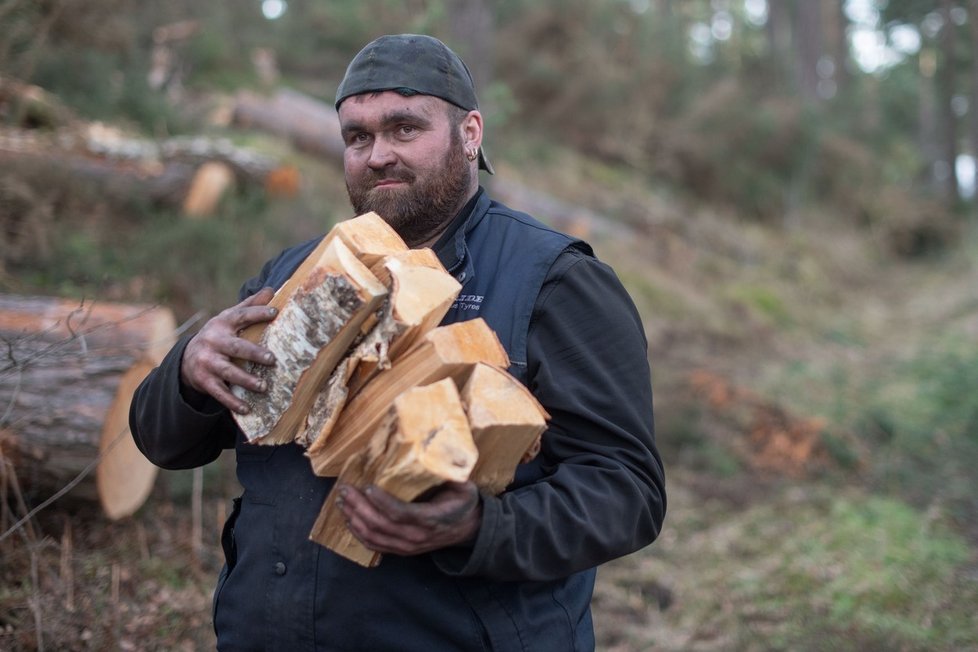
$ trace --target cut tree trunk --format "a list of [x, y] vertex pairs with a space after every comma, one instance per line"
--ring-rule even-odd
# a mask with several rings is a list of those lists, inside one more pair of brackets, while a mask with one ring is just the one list
[[97, 461], [94, 474], [86, 475], [67, 495], [86, 500], [98, 500], [107, 516], [116, 519], [132, 514], [143, 504], [153, 485], [157, 470], [137, 449], [128, 428], [129, 405], [136, 386], [162, 359], [173, 343], [176, 325], [171, 311], [151, 306], [82, 302], [55, 298], [0, 295], [0, 344], [3, 348], [0, 372], [0, 456], [9, 459], [21, 483], [33, 498], [44, 498], [63, 488]]
[[183, 211], [185, 215], [192, 217], [205, 217], [213, 214], [226, 192], [234, 184], [234, 173], [228, 165], [217, 161], [210, 161], [201, 165], [195, 173], [183, 203]]
[[240, 92], [236, 98], [233, 114], [233, 122], [240, 126], [254, 128], [281, 136], [290, 141], [297, 149], [319, 156], [335, 160], [342, 160], [345, 145], [340, 134], [339, 119], [332, 106], [293, 90], [283, 89], [270, 98], [265, 97], [249, 92]]
[[[338, 481], [361, 488], [371, 484], [404, 501], [413, 501], [427, 491], [448, 481], [463, 482], [469, 477], [478, 456], [455, 383], [447, 378], [426, 386], [409, 389], [398, 396], [372, 435], [368, 446], [352, 457], [345, 466]], [[343, 515], [337, 506], [335, 492], [331, 492], [310, 534], [311, 539], [364, 566], [377, 566], [382, 555], [363, 546], [346, 527]]]
[[479, 452], [479, 459], [470, 477], [480, 489], [494, 495], [501, 493], [513, 480], [517, 465], [532, 460], [540, 450], [540, 437], [545, 430], [549, 415], [525, 386], [505, 371], [493, 366], [481, 363], [476, 365], [462, 391], [462, 400], [472, 434]]
[[432, 329], [411, 349], [395, 360], [390, 368], [380, 372], [355, 395], [341, 412], [331, 431], [314, 436], [308, 452], [315, 473], [322, 476], [336, 476], [351, 456], [364, 448], [393, 401], [404, 391], [448, 378], [453, 379], [458, 387], [465, 384], [474, 365], [480, 361], [502, 367], [508, 366], [508, 358], [496, 335], [483, 319], [479, 318]]

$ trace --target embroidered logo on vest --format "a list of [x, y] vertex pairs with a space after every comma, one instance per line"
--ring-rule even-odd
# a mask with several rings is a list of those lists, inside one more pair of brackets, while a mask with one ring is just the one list
[[452, 310], [471, 311], [479, 311], [482, 303], [484, 299], [484, 295], [462, 294], [457, 297], [451, 308]]

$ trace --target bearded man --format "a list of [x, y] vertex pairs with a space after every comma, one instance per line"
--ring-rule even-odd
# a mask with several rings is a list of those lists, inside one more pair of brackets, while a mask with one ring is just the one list
[[375, 210], [413, 247], [430, 247], [463, 287], [444, 324], [481, 316], [494, 329], [512, 361], [508, 371], [526, 385], [551, 415], [537, 458], [520, 466], [513, 482], [500, 496], [481, 494], [473, 483], [447, 483], [419, 502], [403, 503], [375, 487], [336, 486], [350, 531], [367, 547], [384, 555], [377, 568], [362, 568], [307, 539], [334, 479], [315, 476], [299, 445], [261, 446], [247, 444], [230, 414], [249, 409], [229, 391], [232, 384], [262, 392], [261, 380], [231, 362], [234, 358], [275, 365], [270, 351], [237, 337], [243, 328], [275, 318], [268, 300], [318, 243], [317, 239], [282, 252], [241, 288], [241, 302], [208, 321], [197, 334], [183, 338], [136, 392], [130, 417], [134, 437], [147, 458], [164, 468], [188, 468], [210, 463], [226, 448], [235, 448], [242, 496], [236, 499], [222, 538], [226, 559], [214, 597], [214, 625], [220, 650], [443, 651], [594, 650], [590, 604], [597, 565], [646, 546], [658, 536], [666, 509], [664, 474], [655, 443], [646, 339], [638, 313], [611, 268], [596, 259], [590, 246], [492, 200], [479, 184], [479, 170], [493, 173], [482, 146], [484, 126], [470, 73], [460, 58], [439, 40], [423, 35], [393, 35], [373, 40], [351, 62], [335, 96], [343, 136], [346, 185], [356, 215]]

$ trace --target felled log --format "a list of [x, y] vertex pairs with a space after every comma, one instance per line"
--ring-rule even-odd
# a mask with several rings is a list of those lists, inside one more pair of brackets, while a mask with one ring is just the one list
[[200, 166], [194, 175], [188, 192], [183, 202], [183, 211], [185, 215], [192, 217], [205, 217], [213, 214], [226, 192], [232, 185], [234, 181], [233, 171], [225, 164], [217, 161], [209, 161]]
[[496, 335], [483, 319], [478, 318], [432, 329], [409, 350], [395, 360], [390, 368], [380, 372], [350, 400], [340, 414], [331, 430], [314, 436], [307, 452], [315, 473], [322, 476], [336, 476], [351, 456], [365, 446], [393, 401], [404, 391], [451, 377], [459, 387], [465, 384], [474, 365], [480, 361], [503, 367], [508, 366], [508, 357]]
[[85, 302], [53, 298], [0, 295], [0, 344], [4, 352], [0, 368], [0, 454], [11, 461], [19, 481], [33, 497], [44, 498], [61, 489], [98, 459], [97, 468], [69, 492], [68, 496], [99, 502], [107, 517], [115, 519], [132, 514], [143, 504], [153, 485], [157, 470], [137, 449], [128, 428], [129, 405], [136, 386], [162, 359], [174, 342], [175, 324], [171, 311], [151, 306]]
[[517, 465], [532, 460], [540, 450], [540, 438], [545, 429], [549, 415], [524, 385], [500, 368], [481, 363], [476, 365], [461, 392], [462, 401], [474, 440], [479, 452], [479, 458], [469, 478], [482, 490], [495, 495], [500, 493], [512, 482]]
[[381, 265], [374, 265], [380, 279], [389, 290], [389, 294], [379, 314], [377, 322], [358, 345], [342, 360], [317, 396], [299, 438], [300, 442], [307, 446], [318, 437], [329, 434], [349, 396], [353, 395], [379, 371], [390, 367], [391, 361], [412, 345], [419, 337], [437, 326], [461, 289], [460, 285], [444, 268], [430, 249], [418, 249], [400, 252], [383, 257]]
[[[463, 482], [468, 478], [478, 456], [455, 383], [447, 378], [426, 386], [409, 389], [398, 396], [373, 433], [368, 446], [349, 459], [340, 475], [339, 482], [362, 488], [370, 483], [403, 501], [413, 501], [430, 489], [449, 481]], [[382, 555], [363, 546], [346, 527], [342, 513], [336, 505], [336, 492], [330, 492], [310, 535], [311, 539], [364, 566], [377, 566]]]
[[99, 197], [121, 205], [136, 198], [145, 199], [157, 205], [179, 207], [186, 196], [195, 172], [195, 167], [189, 163], [174, 162], [163, 164], [157, 161], [144, 162], [128, 160], [113, 160], [48, 148], [36, 151], [20, 150], [4, 147], [4, 143], [0, 143], [0, 166], [7, 168], [12, 176], [20, 176], [30, 181], [34, 176], [48, 180], [62, 178], [69, 182], [88, 184], [98, 189]]
[[233, 392], [252, 408], [248, 414], [235, 414], [235, 419], [249, 441], [264, 444], [281, 444], [293, 441], [321, 385], [330, 375], [387, 294], [387, 290], [339, 237], [326, 237], [324, 245], [303, 263], [301, 275], [294, 275], [275, 297], [282, 308], [274, 320], [241, 334], [270, 350], [277, 360], [274, 366], [246, 363], [245, 368], [265, 381], [267, 391], [260, 394], [235, 385]]
[[233, 112], [233, 123], [239, 126], [253, 128], [275, 134], [289, 140], [298, 150], [329, 159], [342, 160], [345, 145], [340, 134], [338, 115], [331, 105], [293, 90], [283, 89], [271, 97], [264, 97], [251, 92], [243, 91], [236, 96]]

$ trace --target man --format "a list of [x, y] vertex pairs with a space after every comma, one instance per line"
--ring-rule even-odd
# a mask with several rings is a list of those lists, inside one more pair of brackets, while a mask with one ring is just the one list
[[472, 483], [447, 484], [423, 502], [403, 503], [375, 488], [336, 487], [350, 529], [367, 547], [385, 554], [379, 567], [365, 570], [306, 538], [334, 479], [315, 477], [299, 445], [261, 446], [245, 444], [230, 415], [248, 408], [228, 391], [231, 384], [262, 391], [261, 381], [230, 362], [233, 357], [274, 365], [269, 351], [236, 337], [240, 329], [275, 317], [267, 302], [316, 244], [315, 240], [283, 252], [242, 288], [242, 302], [211, 319], [196, 335], [182, 339], [135, 393], [131, 417], [132, 431], [143, 453], [164, 468], [188, 468], [213, 461], [224, 448], [236, 447], [238, 477], [244, 489], [222, 535], [227, 561], [213, 599], [218, 649], [416, 651], [469, 650], [593, 650], [594, 638], [589, 607], [597, 565], [645, 546], [657, 537], [665, 512], [664, 477], [653, 434], [652, 399], [644, 333], [636, 311], [611, 269], [595, 259], [589, 246], [491, 200], [478, 183], [479, 168], [493, 172], [482, 148], [483, 124], [469, 72], [462, 61], [440, 41], [423, 35], [384, 36], [367, 45], [351, 62], [336, 97], [345, 150], [346, 183], [355, 214], [376, 210], [413, 247], [430, 246], [463, 287], [444, 324], [480, 316], [497, 332], [513, 363], [509, 371], [527, 385], [552, 416], [537, 459], [519, 467], [514, 483], [500, 496], [481, 495]]

